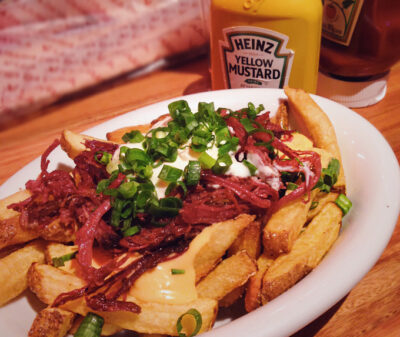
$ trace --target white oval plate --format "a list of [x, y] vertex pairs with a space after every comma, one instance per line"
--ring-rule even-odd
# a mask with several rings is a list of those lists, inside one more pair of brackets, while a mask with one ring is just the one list
[[[332, 249], [317, 268], [292, 288], [266, 305], [227, 324], [231, 320], [226, 318], [218, 322], [213, 330], [203, 335], [217, 337], [230, 336], [287, 336], [300, 329], [323, 313], [347, 294], [375, 263], [388, 243], [397, 220], [400, 208], [400, 170], [395, 156], [385, 139], [370, 123], [346, 107], [319, 96], [313, 96], [334, 124], [342, 154], [343, 163], [346, 175], [348, 196], [353, 201], [353, 210], [344, 218], [342, 233]], [[266, 109], [275, 112], [279, 104], [279, 100], [286, 97], [280, 89], [235, 89], [200, 93], [184, 97], [189, 103], [192, 109], [196, 110], [199, 101], [214, 102], [216, 107], [224, 107], [236, 109], [246, 106], [250, 101], [257, 105], [263, 103]], [[23, 295], [11, 303], [0, 309], [0, 324], [3, 336], [14, 337], [26, 336], [36, 312], [37, 304], [32, 296]], [[167, 104], [176, 98], [127, 113], [88, 130], [86, 134], [101, 138], [105, 137], [106, 132], [125, 126], [147, 123], [161, 114], [167, 113]], [[0, 187], [0, 198], [3, 198], [23, 187], [27, 179], [36, 177], [40, 170], [40, 159], [38, 158], [19, 171]], [[50, 169], [60, 164], [72, 165], [72, 161], [58, 148], [51, 155], [52, 162]]]

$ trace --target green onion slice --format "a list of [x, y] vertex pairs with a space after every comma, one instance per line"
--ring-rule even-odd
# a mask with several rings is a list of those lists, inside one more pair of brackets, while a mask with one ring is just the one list
[[242, 118], [241, 117], [240, 122], [244, 127], [247, 133], [250, 133], [257, 129], [253, 126], [253, 121], [247, 118]]
[[292, 182], [288, 182], [286, 186], [287, 188], [287, 190], [293, 190], [297, 189], [298, 185]]
[[248, 161], [247, 160], [243, 160], [243, 164], [249, 169], [251, 176], [254, 176], [257, 170], [257, 167]]
[[172, 268], [171, 271], [171, 273], [172, 275], [185, 274], [185, 270], [183, 269], [176, 269]]
[[74, 337], [99, 337], [101, 334], [102, 328], [104, 323], [104, 319], [100, 316], [91, 312], [89, 312], [85, 317], [81, 323], [78, 329], [74, 335]]
[[182, 170], [165, 164], [162, 169], [158, 176], [158, 178], [159, 178], [165, 181], [172, 182], [176, 182], [181, 176], [183, 172]]
[[311, 204], [310, 209], [311, 210], [315, 209], [319, 204], [319, 202], [315, 201], [314, 200]]
[[[178, 318], [176, 326], [178, 334], [179, 337], [192, 337], [196, 335], [200, 331], [202, 324], [202, 317], [200, 312], [194, 308], [192, 308], [183, 314]], [[182, 324], [182, 320], [185, 315], [191, 315], [195, 319], [196, 325], [194, 330], [190, 335], [186, 335], [186, 334], [181, 332], [183, 327]]]
[[143, 141], [145, 137], [141, 134], [141, 132], [137, 130], [134, 130], [127, 133], [126, 133], [122, 136], [122, 140], [126, 143], [139, 143]]
[[335, 201], [336, 205], [342, 210], [344, 216], [345, 215], [348, 213], [352, 206], [352, 203], [348, 197], [347, 199], [347, 196], [343, 194], [340, 194]]
[[340, 169], [340, 162], [335, 158], [333, 158], [329, 163], [327, 168], [322, 169], [321, 175], [318, 182], [317, 183], [314, 188], [319, 188], [321, 192], [326, 192], [326, 193], [330, 192], [331, 188], [337, 181], [339, 175]]
[[141, 228], [140, 226], [134, 226], [130, 227], [126, 230], [123, 232], [123, 236], [125, 237], [132, 236], [140, 232]]
[[71, 253], [63, 255], [64, 256], [56, 257], [52, 258], [52, 263], [54, 267], [60, 267], [65, 265], [65, 261], [66, 262], [71, 260], [76, 257], [77, 251]]
[[166, 192], [165, 190], [165, 195], [167, 196], [174, 190], [179, 186], [182, 190], [183, 192], [183, 196], [186, 196], [187, 190], [187, 188], [184, 182], [182, 181], [178, 181], [176, 182], [171, 182], [167, 187]]
[[[96, 161], [97, 162], [103, 165], [107, 165], [110, 161], [112, 157], [113, 156], [109, 153], [104, 151], [97, 151], [94, 156], [94, 157]], [[100, 156], [101, 154], [101, 158]]]
[[204, 152], [200, 155], [199, 160], [200, 164], [202, 168], [207, 169], [211, 169], [215, 164], [216, 162], [217, 161], [205, 152]]
[[199, 161], [189, 161], [189, 162], [185, 169], [185, 181], [188, 186], [193, 186], [197, 185], [200, 179], [201, 173], [201, 166]]
[[212, 168], [212, 171], [216, 174], [220, 175], [226, 173], [231, 165], [232, 165], [232, 160], [228, 153], [223, 155], [219, 156], [215, 164]]

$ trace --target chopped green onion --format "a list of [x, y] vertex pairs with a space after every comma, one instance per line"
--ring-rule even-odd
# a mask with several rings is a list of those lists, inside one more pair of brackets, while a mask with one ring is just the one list
[[200, 155], [199, 160], [200, 164], [202, 168], [207, 169], [211, 169], [215, 164], [216, 162], [217, 161], [205, 152], [204, 152]]
[[216, 140], [217, 144], [218, 147], [227, 143], [231, 138], [231, 136], [229, 130], [227, 126], [223, 126], [215, 131]]
[[262, 111], [264, 110], [264, 106], [261, 104], [257, 107], [259, 108], [255, 108], [254, 104], [250, 102], [248, 105], [247, 114], [248, 118], [253, 119]]
[[236, 137], [232, 137], [227, 143], [223, 145], [218, 148], [218, 154], [221, 155], [228, 153], [231, 151], [236, 152], [237, 147], [239, 143], [239, 139]]
[[220, 175], [226, 173], [229, 168], [232, 164], [232, 160], [228, 153], [223, 155], [219, 156], [214, 166], [212, 167], [212, 171], [216, 174]]
[[132, 164], [138, 161], [142, 162], [147, 164], [151, 162], [151, 160], [149, 156], [143, 150], [135, 148], [128, 148], [127, 152], [126, 150], [125, 158], [128, 162], [128, 163]]
[[247, 160], [243, 160], [243, 164], [249, 169], [251, 176], [254, 176], [257, 170], [257, 167], [248, 161]]
[[288, 182], [286, 186], [287, 190], [294, 190], [298, 188], [298, 185], [292, 182]]
[[[94, 157], [96, 161], [97, 162], [104, 165], [107, 165], [110, 161], [112, 157], [113, 156], [109, 153], [104, 151], [97, 151], [94, 156]], [[99, 156], [99, 155], [101, 155], [100, 159]]]
[[145, 137], [141, 134], [141, 132], [137, 130], [134, 130], [127, 133], [126, 133], [122, 136], [122, 140], [126, 143], [139, 143], [143, 141]]
[[179, 101], [171, 102], [168, 106], [169, 111], [171, 116], [174, 120], [178, 120], [182, 113], [188, 112], [191, 113], [191, 110], [186, 100], [180, 100]]
[[274, 151], [274, 147], [272, 145], [272, 141], [268, 141], [270, 142], [257, 142], [253, 145], [259, 146], [263, 146], [267, 148], [269, 152], [273, 152]]
[[134, 181], [129, 181], [131, 182], [124, 182], [118, 187], [118, 191], [123, 198], [127, 199], [131, 198], [136, 194], [137, 190], [138, 183]]
[[65, 265], [65, 261], [66, 262], [71, 260], [76, 257], [77, 251], [71, 253], [63, 255], [64, 256], [56, 257], [52, 258], [52, 263], [54, 267], [60, 267]]
[[189, 162], [185, 169], [185, 181], [188, 186], [193, 186], [197, 185], [200, 179], [201, 171], [201, 166], [199, 161], [189, 161]]
[[165, 181], [172, 182], [176, 182], [181, 176], [183, 172], [182, 170], [165, 164], [162, 169], [158, 176], [158, 178], [159, 178]]
[[253, 126], [253, 121], [249, 120], [251, 119], [246, 118], [242, 118], [241, 117], [240, 122], [244, 127], [246, 131], [247, 132], [249, 133], [257, 129]]
[[179, 186], [182, 190], [184, 194], [182, 195], [185, 196], [186, 196], [187, 190], [187, 188], [184, 182], [182, 181], [179, 181], [175, 182], [171, 182], [167, 187], [166, 192], [165, 190], [165, 195], [168, 196], [173, 190]]
[[311, 204], [310, 209], [311, 210], [315, 209], [319, 204], [319, 202], [315, 201], [314, 200]]
[[314, 188], [319, 188], [321, 192], [324, 192], [329, 193], [331, 189], [331, 188], [337, 181], [339, 175], [340, 169], [340, 163], [337, 159], [333, 158], [329, 163], [327, 168], [322, 169], [321, 175], [318, 182], [317, 183]]
[[344, 215], [345, 215], [348, 213], [352, 206], [352, 203], [348, 197], [347, 199], [347, 196], [343, 194], [340, 194], [335, 201], [336, 205], [341, 209]]
[[181, 274], [185, 274], [185, 270], [183, 269], [176, 269], [172, 268], [171, 270], [171, 274], [174, 275]]
[[78, 329], [74, 335], [74, 337], [99, 337], [101, 334], [102, 328], [104, 323], [104, 319], [100, 316], [91, 312], [89, 312], [85, 317], [81, 323]]
[[[202, 325], [202, 317], [200, 312], [194, 308], [191, 308], [186, 312], [179, 317], [177, 321], [176, 327], [178, 334], [179, 337], [192, 337], [196, 335], [200, 330]], [[195, 319], [196, 325], [194, 330], [190, 335], [186, 335], [186, 334], [181, 332], [183, 328], [182, 324], [182, 320], [185, 315], [191, 315]]]
[[182, 206], [182, 202], [180, 199], [173, 197], [167, 197], [159, 200], [159, 205], [151, 204], [148, 211], [150, 214], [157, 218], [168, 217], [173, 217], [177, 215], [178, 215], [179, 211]]
[[140, 232], [141, 228], [140, 226], [134, 226], [130, 227], [126, 230], [123, 232], [123, 236], [125, 237], [132, 236]]

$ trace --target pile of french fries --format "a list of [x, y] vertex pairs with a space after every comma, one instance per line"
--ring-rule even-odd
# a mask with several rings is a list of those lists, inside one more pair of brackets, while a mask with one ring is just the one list
[[[273, 214], [267, 222], [252, 215], [243, 214], [235, 219], [213, 224], [208, 242], [199, 250], [194, 259], [197, 299], [189, 303], [177, 304], [147, 303], [133, 298], [128, 294], [127, 298], [138, 304], [142, 309], [139, 314], [128, 312], [99, 312], [105, 321], [101, 335], [111, 335], [123, 329], [133, 330], [145, 336], [149, 334], [177, 335], [176, 320], [191, 307], [201, 312], [202, 320], [201, 332], [212, 329], [219, 307], [228, 307], [240, 299], [248, 313], [268, 303], [294, 285], [317, 266], [338, 237], [342, 219], [342, 212], [334, 203], [338, 193], [323, 193], [314, 189], [310, 196], [306, 196], [291, 202]], [[0, 201], [0, 248], [4, 256], [0, 261], [0, 305], [5, 305], [28, 288], [48, 307], [37, 314], [29, 332], [29, 336], [61, 337], [74, 332], [82, 319], [90, 310], [83, 298], [67, 302], [59, 307], [52, 307], [53, 302], [59, 294], [83, 287], [86, 283], [80, 276], [72, 260], [57, 268], [53, 266], [53, 258], [76, 252], [77, 246], [67, 245], [68, 237], [55, 240], [41, 237], [35, 232], [19, 227], [19, 213], [7, 208], [9, 204], [29, 198], [29, 191], [23, 190]], [[340, 161], [340, 153], [334, 129], [326, 115], [305, 91], [285, 88], [288, 98], [289, 114], [294, 118], [299, 129], [312, 140], [314, 146], [328, 152]], [[72, 159], [85, 149], [84, 140], [91, 137], [76, 134], [65, 130], [62, 135], [62, 147]], [[133, 128], [125, 128], [107, 134], [108, 141], [122, 143], [121, 136]], [[345, 191], [345, 180], [342, 168], [334, 190]], [[188, 318], [184, 328], [189, 336], [192, 322]], [[142, 131], [147, 127], [141, 126]]]

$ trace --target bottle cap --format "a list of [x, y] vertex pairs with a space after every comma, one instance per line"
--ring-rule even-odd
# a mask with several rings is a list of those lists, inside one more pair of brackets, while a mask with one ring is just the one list
[[329, 98], [348, 107], [355, 108], [364, 107], [375, 104], [384, 98], [386, 93], [388, 73], [387, 73], [382, 76], [372, 78], [374, 79], [363, 81], [346, 81], [330, 77], [320, 72], [318, 76], [318, 81], [317, 94]]

